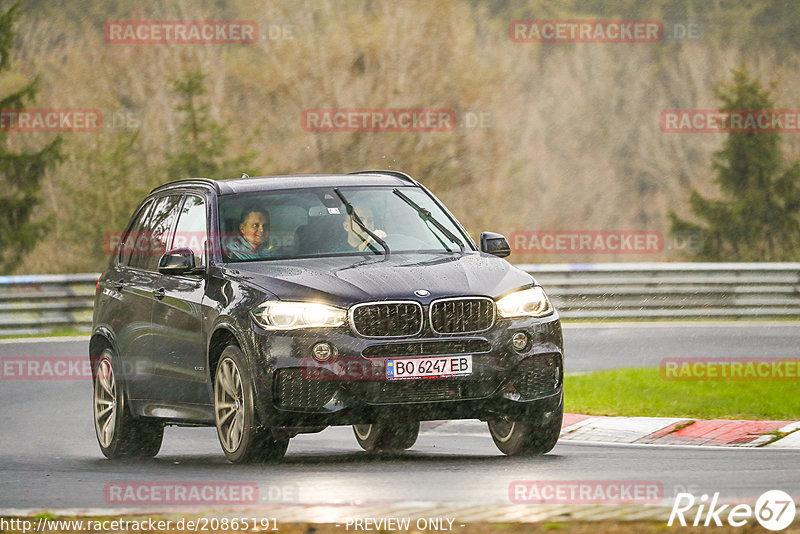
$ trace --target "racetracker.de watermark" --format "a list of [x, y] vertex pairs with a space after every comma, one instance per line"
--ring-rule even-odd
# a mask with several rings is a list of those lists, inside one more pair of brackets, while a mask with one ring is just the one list
[[657, 20], [639, 20], [579, 19], [531, 19], [527, 20], [514, 20], [509, 23], [509, 37], [513, 42], [524, 43], [647, 43], [659, 42], [664, 39], [664, 26], [662, 22]]
[[33, 533], [68, 532], [111, 533], [116, 532], [139, 533], [205, 532], [241, 532], [280, 531], [277, 518], [265, 517], [199, 517], [195, 519], [164, 519], [142, 516], [127, 519], [123, 518], [111, 519], [106, 517], [92, 518], [66, 519], [39, 514], [37, 519], [12, 518], [0, 517], [0, 531], [24, 534]]
[[132, 132], [141, 129], [143, 123], [141, 111], [135, 111], [123, 108], [118, 108], [114, 109], [105, 109], [100, 111], [103, 118], [103, 131], [123, 131]]
[[304, 131], [317, 133], [332, 132], [451, 132], [456, 126], [456, 113], [453, 109], [430, 108], [319, 108], [304, 110], [301, 115], [301, 127]]
[[557, 503], [568, 504], [656, 504], [661, 502], [664, 496], [663, 485], [657, 481], [627, 480], [570, 480], [566, 481], [550, 480], [516, 480], [509, 485], [509, 498], [512, 503], [523, 504]]
[[525, 229], [511, 232], [509, 241], [512, 252], [519, 254], [572, 254], [593, 253], [612, 254], [617, 253], [636, 254], [659, 253], [664, 250], [664, 237], [660, 232], [640, 230], [557, 230], [553, 231], [545, 230], [529, 231]]
[[[118, 232], [109, 232], [104, 234], [103, 243], [104, 252], [115, 255], [120, 253], [123, 247], [126, 253], [138, 256], [147, 256], [151, 255], [160, 256], [166, 252], [166, 245], [163, 234], [150, 232], [132, 232], [125, 234]], [[241, 233], [237, 232], [208, 233], [204, 231], [179, 231], [174, 234], [172, 244], [173, 248], [188, 248], [194, 250], [203, 250], [206, 243], [217, 244], [224, 248], [229, 247], [232, 243], [241, 241]]]
[[663, 380], [676, 381], [684, 380], [689, 381], [697, 380], [718, 381], [795, 381], [800, 379], [800, 358], [743, 358], [739, 359], [723, 358], [666, 358], [660, 361], [660, 374]]
[[[0, 358], [0, 379], [25, 381], [30, 380], [80, 380], [93, 378], [93, 370], [100, 361], [101, 357], [71, 356], [11, 356]], [[114, 371], [129, 376], [149, 374], [152, 366], [149, 362], [140, 359], [115, 362]], [[97, 376], [103, 376], [101, 369], [96, 369]]]
[[104, 31], [104, 36], [107, 43], [112, 44], [248, 44], [256, 42], [259, 38], [259, 26], [255, 21], [232, 20], [188, 21], [150, 20], [118, 20], [105, 22]]
[[111, 482], [104, 485], [104, 499], [106, 504], [113, 505], [251, 505], [259, 502], [259, 486], [253, 482], [181, 482]]
[[92, 132], [100, 130], [103, 124], [103, 116], [101, 110], [95, 109], [56, 108], [43, 108], [39, 109], [0, 109], [0, 131], [9, 132]]
[[386, 363], [381, 359], [369, 360], [359, 357], [337, 357], [331, 361], [320, 362], [310, 357], [302, 359], [300, 365], [302, 377], [307, 380], [331, 380], [335, 381], [342, 380], [386, 380]]
[[3, 357], [0, 361], [0, 379], [5, 380], [76, 380], [92, 378], [92, 361], [86, 356], [58, 356], [42, 357], [22, 356], [20, 357]]
[[667, 133], [800, 133], [800, 110], [721, 110], [699, 109], [670, 109], [661, 111], [659, 119], [661, 131]]

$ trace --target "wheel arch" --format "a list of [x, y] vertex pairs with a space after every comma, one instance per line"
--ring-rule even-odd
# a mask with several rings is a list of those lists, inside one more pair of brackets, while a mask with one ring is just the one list
[[89, 342], [89, 357], [91, 365], [92, 377], [93, 379], [95, 377], [98, 360], [103, 351], [110, 348], [117, 358], [119, 353], [117, 349], [113, 334], [106, 327], [100, 327], [92, 335]]
[[221, 324], [215, 330], [209, 339], [208, 348], [208, 366], [207, 366], [211, 384], [213, 385], [216, 372], [216, 368], [222, 353], [227, 346], [232, 345], [238, 346], [242, 351], [246, 353], [246, 346], [237, 334], [235, 329], [227, 324]]

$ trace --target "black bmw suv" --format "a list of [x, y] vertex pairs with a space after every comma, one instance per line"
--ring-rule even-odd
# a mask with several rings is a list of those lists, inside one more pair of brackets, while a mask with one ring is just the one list
[[106, 457], [153, 456], [160, 450], [165, 425], [215, 425], [223, 451], [232, 463], [281, 459], [292, 436], [320, 431], [329, 425], [352, 425], [359, 445], [367, 451], [399, 451], [413, 447], [423, 420], [472, 419], [485, 420], [496, 445], [504, 454], [545, 454], [558, 440], [563, 412], [563, 339], [558, 314], [533, 277], [501, 259], [511, 252], [504, 236], [483, 232], [479, 248], [444, 205], [425, 187], [401, 171], [365, 171], [351, 174], [179, 180], [154, 189], [136, 210], [97, 286], [90, 351], [94, 378], [93, 413], [99, 446]]

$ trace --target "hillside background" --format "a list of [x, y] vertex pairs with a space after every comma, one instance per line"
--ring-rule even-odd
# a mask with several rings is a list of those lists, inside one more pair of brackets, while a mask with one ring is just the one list
[[[38, 75], [41, 88], [35, 108], [98, 108], [105, 113], [102, 131], [63, 133], [66, 160], [46, 178], [37, 217], [48, 221], [48, 234], [18, 266], [18, 273], [89, 272], [104, 268], [103, 235], [121, 231], [133, 208], [150, 188], [181, 176], [165, 175], [165, 154], [176, 147], [181, 116], [172, 82], [183, 70], [201, 68], [206, 74], [206, 99], [212, 119], [226, 126], [229, 154], [255, 153], [251, 166], [231, 169], [225, 176], [336, 172], [381, 168], [403, 169], [436, 192], [476, 238], [486, 229], [508, 235], [520, 230], [644, 230], [668, 233], [668, 210], [687, 217], [689, 189], [716, 196], [710, 159], [725, 137], [720, 134], [665, 134], [659, 130], [659, 112], [671, 108], [716, 108], [713, 87], [730, 79], [730, 70], [744, 65], [764, 86], [776, 81], [774, 92], [781, 108], [800, 108], [800, 2], [700, 0], [604, 1], [384, 1], [355, 0], [217, 1], [181, 0], [166, 2], [122, 0], [100, 2], [31, 0], [24, 2], [11, 73], [0, 77], [0, 93], [6, 94]], [[622, 18], [663, 20], [667, 31], [692, 24], [698, 35], [655, 43], [536, 44], [511, 42], [507, 26], [512, 19]], [[302, 130], [300, 118], [306, 108], [452, 108], [461, 123], [450, 133], [312, 133]], [[107, 20], [251, 20], [260, 25], [260, 41], [242, 45], [126, 45], [106, 43], [102, 30]], [[685, 259], [680, 244], [667, 237], [663, 254], [511, 255], [513, 262], [674, 261]], [[16, 150], [40, 148], [54, 133], [9, 133], [9, 148]], [[790, 160], [800, 158], [800, 135], [783, 135], [783, 151]], [[480, 115], [484, 125], [465, 124]]]

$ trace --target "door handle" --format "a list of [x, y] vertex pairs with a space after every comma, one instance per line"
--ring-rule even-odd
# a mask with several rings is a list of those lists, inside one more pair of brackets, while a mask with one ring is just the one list
[[165, 296], [165, 289], [163, 288], [159, 288], [152, 291], [155, 298], [160, 300], [164, 298]]

